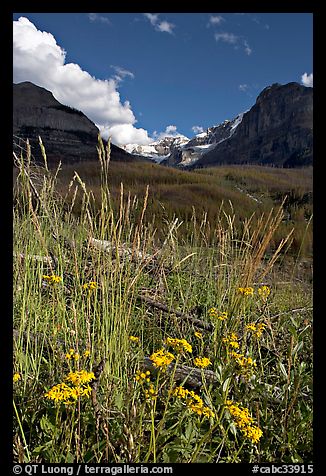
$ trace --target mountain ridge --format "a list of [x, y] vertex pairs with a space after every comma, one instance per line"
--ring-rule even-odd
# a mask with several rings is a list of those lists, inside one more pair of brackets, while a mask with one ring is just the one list
[[[127, 144], [121, 148], [111, 143], [111, 159], [128, 161], [153, 160], [163, 165], [188, 169], [215, 166], [225, 164], [256, 164], [289, 167], [312, 165], [313, 159], [313, 90], [292, 81], [284, 85], [275, 83], [263, 89], [257, 97], [255, 104], [248, 110], [239, 114], [234, 118], [212, 127], [190, 139], [183, 135], [166, 136], [148, 145]], [[41, 152], [38, 142], [41, 136], [49, 162], [69, 162], [89, 160], [97, 160], [98, 128], [84, 113], [58, 102], [51, 92], [29, 82], [13, 84], [13, 120], [14, 150], [18, 151], [26, 139], [30, 140], [33, 154], [36, 160], [42, 159]]]
[[[17, 84], [13, 83], [13, 119], [14, 151], [19, 154], [22, 148], [26, 149], [26, 139], [30, 142], [32, 155], [35, 161], [42, 161], [42, 154], [39, 145], [39, 137], [41, 137], [49, 163], [69, 163], [79, 161], [98, 160], [97, 148], [99, 131], [95, 124], [81, 111], [62, 104], [56, 100], [52, 93], [46, 89], [26, 81]], [[111, 160], [122, 160], [126, 161], [139, 160], [139, 158], [132, 155], [111, 143]]]
[[194, 164], [195, 167], [205, 167], [222, 164], [256, 164], [289, 167], [312, 165], [313, 161], [313, 90], [292, 81], [284, 85], [276, 83], [263, 89], [258, 96], [254, 105], [244, 115], [234, 134], [225, 141], [217, 144], [215, 148], [209, 151]]

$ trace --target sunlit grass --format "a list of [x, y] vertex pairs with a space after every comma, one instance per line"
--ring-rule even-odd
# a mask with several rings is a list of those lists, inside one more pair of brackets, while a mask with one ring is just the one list
[[[14, 206], [14, 351], [13, 374], [14, 400], [14, 453], [16, 462], [150, 462], [312, 462], [312, 311], [310, 274], [298, 274], [300, 259], [295, 255], [295, 266], [288, 269], [284, 260], [294, 232], [290, 229], [278, 236], [284, 220], [284, 205], [256, 216], [244, 216], [240, 227], [233, 203], [217, 207], [214, 222], [192, 210], [186, 233], [180, 234], [183, 217], [165, 215], [159, 229], [148, 213], [151, 205], [151, 184], [135, 197], [120, 182], [116, 192], [108, 152], [99, 144], [99, 177], [94, 175], [95, 191], [80, 169], [71, 178], [63, 195], [58, 172], [34, 168], [28, 159], [18, 159], [20, 194]], [[146, 296], [165, 309], [149, 306], [140, 296]], [[200, 177], [201, 173], [189, 173], [188, 177]], [[183, 181], [182, 171], [174, 176]], [[73, 212], [79, 198], [78, 214]]]

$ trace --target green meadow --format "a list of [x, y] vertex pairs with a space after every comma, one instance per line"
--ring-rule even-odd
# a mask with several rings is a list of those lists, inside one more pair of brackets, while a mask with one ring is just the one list
[[127, 163], [110, 161], [110, 151], [99, 142], [99, 161], [53, 167], [33, 165], [29, 153], [16, 158], [14, 178], [14, 287], [13, 434], [14, 458], [16, 463], [109, 463], [242, 462], [309, 463], [313, 461], [312, 440], [312, 168], [292, 169], [252, 166], [227, 166], [191, 171], [175, 170], [147, 162]]

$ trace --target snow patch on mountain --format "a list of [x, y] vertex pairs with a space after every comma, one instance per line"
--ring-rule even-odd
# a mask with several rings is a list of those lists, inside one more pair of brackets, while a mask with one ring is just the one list
[[129, 144], [121, 147], [128, 152], [133, 154], [138, 155], [160, 162], [168, 157], [172, 151], [176, 148], [183, 147], [188, 143], [190, 139], [183, 135], [178, 135], [174, 136], [167, 136], [157, 141], [155, 141], [147, 145]]

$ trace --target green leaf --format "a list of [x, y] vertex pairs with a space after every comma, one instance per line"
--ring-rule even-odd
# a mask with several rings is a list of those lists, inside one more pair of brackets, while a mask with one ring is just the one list
[[42, 430], [45, 434], [49, 434], [52, 436], [56, 431], [56, 426], [50, 422], [46, 416], [44, 415], [43, 415], [40, 420], [40, 426]]
[[231, 380], [231, 377], [228, 377], [224, 382], [222, 388], [222, 389], [224, 393], [226, 392], [228, 387]]
[[285, 378], [286, 379], [288, 378], [288, 374], [284, 365], [282, 362], [279, 362], [279, 367], [282, 374]]

